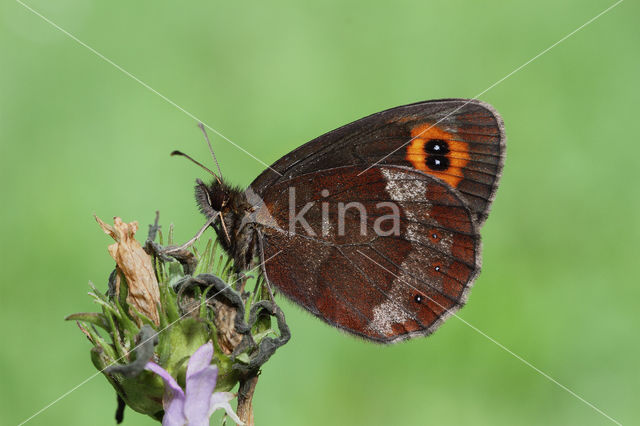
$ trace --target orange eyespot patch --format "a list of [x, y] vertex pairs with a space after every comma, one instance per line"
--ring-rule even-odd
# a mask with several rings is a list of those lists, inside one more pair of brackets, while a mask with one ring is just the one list
[[428, 123], [424, 123], [411, 128], [411, 135], [413, 139], [406, 149], [406, 159], [417, 169], [441, 179], [455, 188], [463, 178], [463, 170], [469, 161], [470, 157], [468, 143], [454, 139], [454, 135]]

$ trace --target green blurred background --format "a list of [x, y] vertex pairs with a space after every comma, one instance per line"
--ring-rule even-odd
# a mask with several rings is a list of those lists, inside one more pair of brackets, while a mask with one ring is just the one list
[[[628, 0], [483, 95], [504, 116], [508, 138], [508, 156], [500, 191], [483, 232], [485, 265], [461, 317], [620, 422], [640, 423], [638, 240], [640, 236], [638, 109], [640, 94], [640, 6]], [[328, 2], [130, 1], [28, 0], [29, 5], [268, 164], [319, 134], [371, 113], [410, 102], [447, 97], [472, 97], [614, 3], [606, 0], [536, 1], [332, 1]], [[0, 424], [18, 424], [96, 372], [89, 359], [90, 346], [73, 323], [62, 321], [68, 313], [98, 309], [87, 295], [89, 279], [103, 288], [113, 263], [105, 249], [109, 242], [91, 216], [140, 221], [143, 231], [159, 208], [163, 224], [175, 222], [178, 239], [189, 239], [204, 221], [194, 205], [192, 185], [203, 173], [185, 161], [168, 156], [176, 148], [210, 162], [197, 122], [13, 0], [0, 4], [0, 145], [2, 294], [0, 298]], [[452, 317], [434, 336], [385, 348], [347, 337], [282, 300], [294, 337], [265, 367], [257, 389], [254, 408], [258, 425], [611, 424], [609, 420], [457, 319]], [[95, 377], [30, 421], [34, 425], [114, 424], [115, 394], [104, 378]], [[240, 185], [248, 185], [264, 166], [215, 135], [213, 139], [226, 178]], [[153, 421], [128, 410], [124, 424], [151, 425]]]

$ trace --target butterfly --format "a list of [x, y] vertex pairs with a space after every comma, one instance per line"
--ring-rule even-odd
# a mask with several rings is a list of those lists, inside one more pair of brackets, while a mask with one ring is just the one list
[[197, 205], [217, 234], [222, 247], [233, 260], [237, 272], [247, 271], [259, 263], [266, 282], [295, 303], [327, 323], [354, 335], [379, 343], [392, 343], [433, 333], [446, 319], [464, 305], [481, 265], [480, 229], [486, 220], [497, 189], [505, 157], [504, 124], [499, 114], [487, 103], [470, 99], [442, 99], [404, 105], [373, 114], [322, 135], [287, 154], [258, 176], [245, 191], [233, 186], [208, 169], [216, 177], [209, 185], [198, 179], [194, 188]]

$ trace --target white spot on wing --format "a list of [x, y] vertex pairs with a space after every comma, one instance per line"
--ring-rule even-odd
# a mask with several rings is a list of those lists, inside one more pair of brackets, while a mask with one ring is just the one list
[[424, 200], [427, 187], [426, 181], [415, 179], [415, 175], [406, 172], [400, 169], [394, 169], [380, 168], [381, 172], [385, 178], [387, 182], [385, 189], [390, 195], [392, 200], [397, 202], [406, 201]]
[[375, 331], [385, 336], [393, 333], [392, 325], [396, 323], [402, 324], [412, 317], [400, 307], [400, 303], [402, 295], [398, 285], [394, 285], [393, 291], [389, 295], [391, 299], [384, 302], [377, 306], [373, 310], [373, 321], [370, 322], [369, 327]]
[[[385, 189], [393, 201], [400, 203], [404, 201], [422, 201], [426, 202], [427, 183], [423, 180], [416, 179], [414, 174], [406, 172], [401, 169], [380, 168], [381, 172], [387, 181]], [[407, 239], [413, 241], [420, 241], [420, 226], [416, 223], [421, 220], [409, 209], [405, 208], [404, 211], [407, 218], [412, 222], [407, 225]]]

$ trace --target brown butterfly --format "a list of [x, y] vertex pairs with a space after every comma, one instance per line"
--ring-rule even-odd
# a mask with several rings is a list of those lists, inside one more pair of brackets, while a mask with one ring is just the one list
[[218, 176], [210, 185], [197, 180], [196, 199], [227, 253], [233, 258], [238, 271], [248, 271], [260, 259], [265, 279], [291, 300], [329, 324], [372, 341], [388, 343], [430, 334], [465, 303], [481, 262], [479, 229], [486, 219], [497, 189], [505, 157], [505, 138], [503, 120], [492, 107], [482, 101], [465, 99], [445, 99], [417, 103], [394, 108], [368, 116], [318, 137], [284, 156], [256, 178], [246, 191], [231, 187]]

